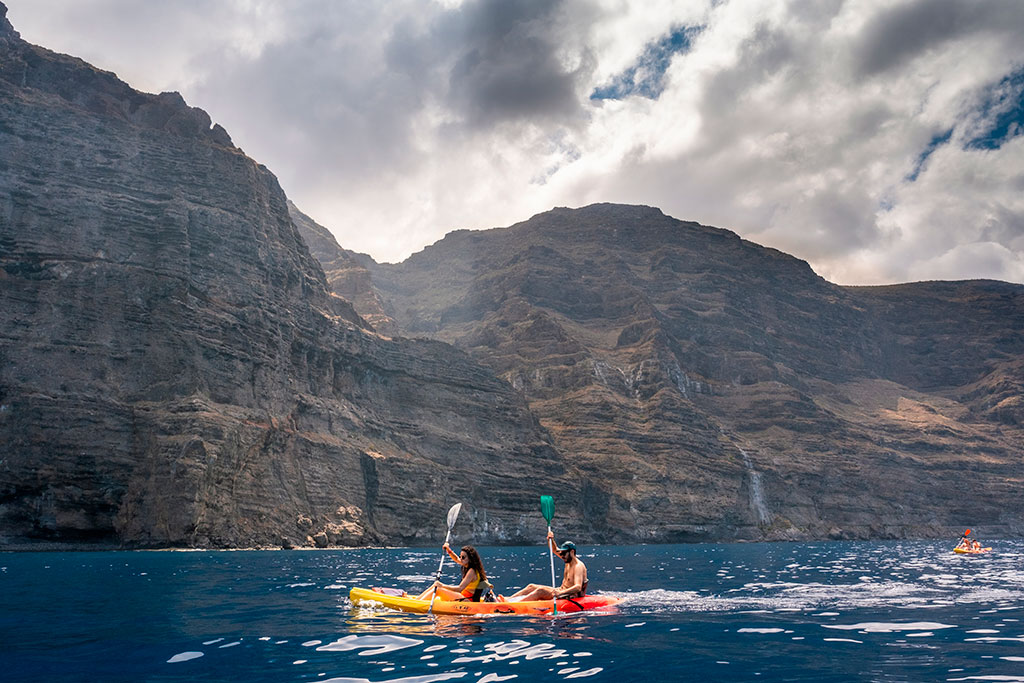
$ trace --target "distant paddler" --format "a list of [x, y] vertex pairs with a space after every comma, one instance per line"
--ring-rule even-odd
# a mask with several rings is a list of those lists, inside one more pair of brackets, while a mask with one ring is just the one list
[[952, 551], [959, 554], [978, 554], [990, 552], [993, 549], [990, 547], [983, 547], [976, 537], [973, 540], [967, 537], [971, 534], [971, 529], [967, 529], [961, 537], [959, 541]]

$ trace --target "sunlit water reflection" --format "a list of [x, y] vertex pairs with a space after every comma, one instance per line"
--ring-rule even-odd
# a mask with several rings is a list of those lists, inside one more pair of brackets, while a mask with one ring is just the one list
[[[414, 615], [350, 605], [347, 591], [354, 586], [383, 585], [422, 590], [429, 581], [440, 555], [435, 549], [369, 549], [338, 551], [0, 554], [0, 680], [243, 680], [428, 683], [433, 681], [636, 680], [769, 681], [1024, 681], [1024, 542], [992, 541], [997, 551], [985, 556], [957, 556], [944, 544], [921, 542], [702, 545], [580, 548], [590, 570], [591, 588], [626, 598], [617, 609], [605, 614], [576, 613], [555, 617]], [[493, 582], [505, 594], [528, 582], [545, 580], [550, 570], [544, 548], [480, 548]], [[455, 568], [446, 564], [446, 577], [455, 581]]]

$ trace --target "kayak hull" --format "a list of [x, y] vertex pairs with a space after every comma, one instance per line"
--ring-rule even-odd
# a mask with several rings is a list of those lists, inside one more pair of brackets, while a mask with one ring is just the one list
[[961, 548], [955, 548], [952, 552], [959, 554], [981, 554], [986, 553], [991, 551], [993, 549], [990, 547], [986, 547], [976, 550], [969, 550]]
[[[491, 614], [543, 615], [552, 613], [552, 601], [511, 602], [493, 602], [449, 601], [435, 600], [432, 612], [436, 614], [466, 614], [470, 615]], [[371, 589], [357, 587], [350, 590], [349, 598], [354, 605], [367, 604], [379, 604], [392, 609], [413, 613], [427, 613], [430, 609], [430, 601], [417, 599], [412, 597], [388, 595]], [[621, 598], [602, 595], [589, 595], [582, 598], [568, 600], [558, 599], [557, 604], [557, 612], [567, 613], [606, 608], [621, 602]]]

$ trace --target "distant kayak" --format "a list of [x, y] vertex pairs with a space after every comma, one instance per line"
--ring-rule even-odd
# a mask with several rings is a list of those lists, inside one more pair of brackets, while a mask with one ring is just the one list
[[962, 548], [957, 548], [953, 549], [953, 552], [959, 554], [981, 554], [990, 552], [993, 549], [990, 547], [986, 547], [975, 550], [973, 549], [970, 550]]
[[[552, 601], [506, 602], [501, 601], [495, 602], [447, 601], [435, 600], [432, 612], [438, 614], [500, 614], [543, 615], [552, 613]], [[405, 595], [393, 595], [381, 592], [377, 589], [356, 588], [350, 590], [349, 598], [353, 604], [379, 604], [392, 609], [413, 613], [427, 613], [430, 608], [430, 600], [422, 600]], [[571, 599], [557, 599], [557, 612], [566, 613], [610, 607], [621, 602], [621, 598], [597, 594]]]

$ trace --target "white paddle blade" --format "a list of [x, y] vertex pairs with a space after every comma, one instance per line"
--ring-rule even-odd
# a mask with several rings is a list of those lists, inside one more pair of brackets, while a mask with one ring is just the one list
[[461, 509], [462, 505], [461, 503], [455, 503], [450, 509], [447, 516], [447, 522], [449, 530], [453, 529]]

